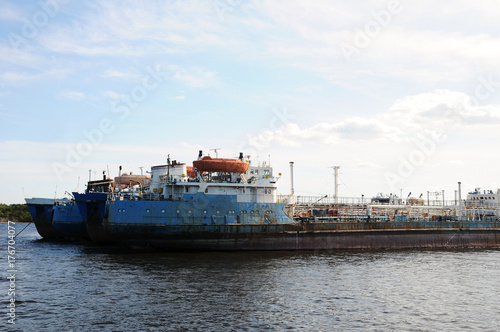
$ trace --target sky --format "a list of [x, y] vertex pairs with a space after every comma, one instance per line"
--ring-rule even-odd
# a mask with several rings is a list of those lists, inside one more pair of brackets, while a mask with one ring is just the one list
[[339, 166], [339, 197], [372, 197], [379, 193], [417, 196], [430, 194], [435, 200], [444, 189], [446, 199], [453, 200], [460, 180], [464, 193], [478, 187], [495, 190], [499, 187], [497, 144], [500, 138], [500, 14], [496, 0], [417, 1], [401, 0], [342, 1], [328, 0], [302, 1], [255, 0], [153, 1], [0, 0], [0, 203], [23, 203], [25, 197], [62, 197], [73, 191], [84, 191], [87, 180], [100, 178], [104, 170], [113, 178], [121, 165], [124, 172], [142, 173], [154, 165], [165, 164], [168, 157], [190, 165], [200, 150], [215, 157], [235, 158], [241, 151], [256, 163], [270, 162], [279, 178], [279, 193], [290, 194], [290, 161], [294, 161], [294, 194], [303, 196], [332, 195], [334, 190], [333, 166]]

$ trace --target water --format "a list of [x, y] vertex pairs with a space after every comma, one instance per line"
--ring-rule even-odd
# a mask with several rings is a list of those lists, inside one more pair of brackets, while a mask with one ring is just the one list
[[[328, 331], [468, 331], [473, 330], [500, 331], [500, 251], [490, 250], [436, 251], [418, 250], [363, 252], [266, 252], [240, 253], [159, 253], [133, 252], [87, 244], [68, 244], [43, 241], [32, 224], [16, 238], [16, 325], [8, 324], [7, 307], [9, 299], [7, 295], [7, 224], [0, 224], [3, 279], [2, 284], [2, 324], [11, 330], [28, 331], [151, 331], [283, 331], [287, 330]], [[16, 224], [18, 233], [26, 224]]]

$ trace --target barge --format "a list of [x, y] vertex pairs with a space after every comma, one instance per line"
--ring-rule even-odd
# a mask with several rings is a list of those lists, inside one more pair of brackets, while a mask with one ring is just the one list
[[91, 239], [99, 243], [115, 243], [166, 250], [213, 250], [220, 251], [247, 250], [317, 250], [342, 249], [454, 248], [463, 247], [487, 248], [500, 247], [500, 224], [497, 215], [472, 219], [467, 216], [467, 205], [448, 207], [426, 207], [420, 204], [412, 205], [401, 205], [402, 200], [391, 200], [399, 205], [381, 205], [379, 201], [363, 204], [359, 203], [343, 205], [338, 202], [332, 203], [301, 204], [292, 196], [282, 197], [277, 194], [277, 184], [281, 175], [275, 175], [271, 166], [265, 163], [254, 165], [240, 153], [239, 159], [204, 158], [200, 150], [198, 160], [193, 162], [194, 172], [184, 164], [168, 160], [168, 164], [151, 167], [151, 184], [140, 189], [140, 196], [126, 196], [119, 192], [74, 194], [76, 202], [87, 221], [87, 230]]

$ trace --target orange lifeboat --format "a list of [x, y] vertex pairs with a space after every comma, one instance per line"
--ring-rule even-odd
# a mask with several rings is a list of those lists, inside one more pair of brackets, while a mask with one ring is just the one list
[[199, 160], [193, 161], [193, 165], [199, 173], [204, 171], [211, 172], [219, 172], [240, 173], [244, 173], [248, 170], [249, 164], [241, 160], [237, 159], [210, 158], [210, 156], [206, 156]]

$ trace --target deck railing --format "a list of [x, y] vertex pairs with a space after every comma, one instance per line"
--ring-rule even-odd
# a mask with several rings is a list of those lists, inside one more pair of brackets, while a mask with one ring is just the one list
[[[381, 198], [375, 198], [375, 201], [370, 197], [339, 197], [336, 200], [334, 196], [327, 195], [319, 196], [307, 196], [299, 195], [290, 200], [290, 195], [278, 195], [278, 201], [283, 202], [293, 202], [299, 205], [309, 205], [313, 206], [318, 205], [366, 205], [370, 204], [381, 205], [407, 205], [418, 206], [443, 207], [450, 207], [459, 208], [459, 200], [421, 200], [419, 205], [406, 199], [394, 198], [387, 199]], [[462, 208], [466, 209], [500, 209], [500, 203], [484, 202], [473, 202], [462, 200]]]

